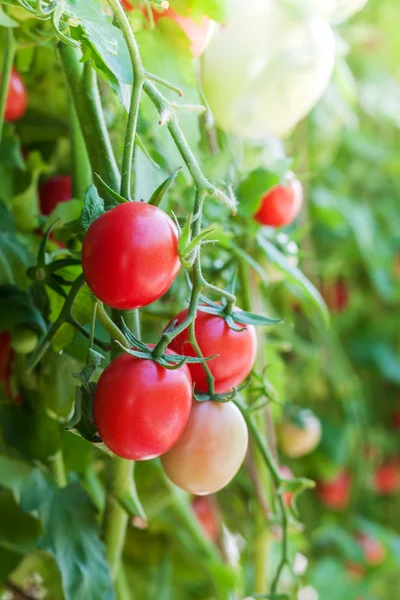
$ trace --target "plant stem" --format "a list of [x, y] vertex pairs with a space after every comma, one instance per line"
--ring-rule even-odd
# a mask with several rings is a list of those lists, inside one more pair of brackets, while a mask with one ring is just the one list
[[[118, 191], [119, 187], [120, 177], [105, 122], [100, 99], [95, 72], [89, 62], [84, 65], [80, 62], [81, 52], [62, 42], [59, 47], [61, 59], [71, 95], [79, 121], [93, 173], [98, 173], [102, 178], [113, 190]], [[114, 203], [113, 199], [109, 198], [110, 202]]]
[[63, 456], [61, 448], [49, 461], [49, 467], [59, 487], [64, 487], [68, 484], [66, 473]]
[[72, 98], [69, 103], [70, 119], [71, 158], [72, 166], [72, 190], [74, 198], [84, 201], [86, 191], [92, 182], [92, 175], [90, 163], [82, 132]]
[[103, 304], [99, 303], [97, 310], [97, 318], [105, 330], [110, 336], [112, 341], [118, 341], [128, 349], [129, 345], [128, 341], [122, 332], [109, 316], [106, 311]]
[[1, 144], [4, 122], [4, 117], [9, 85], [15, 53], [15, 47], [14, 36], [12, 28], [4, 28], [4, 34], [5, 38], [3, 62], [2, 66], [0, 86], [0, 144]]

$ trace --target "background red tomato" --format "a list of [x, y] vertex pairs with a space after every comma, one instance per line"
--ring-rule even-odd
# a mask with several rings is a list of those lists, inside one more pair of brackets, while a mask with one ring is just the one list
[[381, 542], [377, 539], [366, 534], [362, 532], [358, 532], [356, 537], [363, 551], [364, 556], [366, 561], [369, 565], [374, 566], [381, 564], [385, 558], [386, 554], [385, 548]]
[[221, 521], [215, 498], [207, 495], [208, 496], [198, 496], [193, 498], [191, 503], [193, 511], [194, 511], [199, 522], [206, 536], [211, 540], [215, 542], [219, 536], [221, 525]]
[[146, 460], [159, 456], [172, 447], [181, 435], [188, 420], [192, 402], [192, 384], [190, 374], [186, 365], [178, 369], [168, 370], [150, 360], [136, 358], [126, 353], [122, 353], [109, 364], [102, 374], [96, 386], [94, 401], [94, 417], [99, 433], [107, 447], [120, 457], [132, 460]]
[[[215, 379], [215, 392], [220, 393], [229, 392], [232, 388], [238, 386], [249, 374], [255, 361], [257, 350], [257, 341], [255, 329], [251, 324], [241, 331], [233, 331], [222, 317], [198, 311], [195, 323], [196, 338], [204, 357], [208, 357], [217, 354], [218, 356], [209, 361], [208, 365]], [[196, 356], [196, 353], [188, 341], [188, 330], [186, 329], [171, 342], [170, 347], [179, 354], [185, 354], [189, 356]], [[190, 364], [189, 367], [196, 390], [200, 392], [207, 392], [208, 388], [205, 372], [201, 364]], [[180, 323], [186, 318], [188, 311], [186, 308], [173, 319]]]
[[164, 294], [172, 284], [180, 268], [178, 252], [178, 235], [175, 225], [168, 215], [157, 207], [139, 202], [126, 202], [115, 207], [103, 214], [90, 225], [83, 242], [82, 255], [82, 266], [87, 284], [96, 297], [111, 307], [119, 309], [134, 309], [151, 303]]
[[278, 185], [273, 188], [266, 194], [262, 197], [260, 206], [254, 217], [260, 224], [273, 227], [281, 227], [290, 224], [296, 217], [299, 213], [303, 202], [303, 191], [302, 186], [299, 180], [294, 178], [284, 185]]
[[72, 196], [72, 188], [71, 177], [68, 175], [58, 175], [46, 181], [40, 186], [39, 191], [40, 209], [42, 214], [47, 216], [52, 212], [59, 203], [71, 200]]
[[352, 484], [352, 477], [347, 471], [342, 470], [332, 479], [317, 482], [316, 491], [321, 503], [332, 510], [338, 510], [336, 511], [344, 510], [348, 504], [350, 499]]
[[7, 122], [12, 122], [17, 120], [22, 117], [26, 110], [27, 106], [27, 93], [23, 81], [15, 69], [13, 69], [11, 74], [7, 96], [4, 117]]
[[[285, 465], [280, 465], [279, 468], [280, 475], [285, 479], [293, 479], [294, 477], [292, 470], [287, 466]], [[293, 493], [291, 492], [285, 492], [283, 495], [283, 499], [286, 505], [289, 507], [291, 503], [293, 498]]]
[[373, 481], [374, 487], [380, 495], [387, 495], [395, 493], [400, 489], [400, 462], [398, 459], [392, 458], [381, 464], [375, 471]]
[[176, 444], [165, 454], [160, 458], [165, 471], [171, 481], [186, 491], [198, 495], [205, 495], [213, 493], [223, 488], [233, 479], [240, 467], [245, 457], [248, 443], [248, 432], [244, 419], [238, 408], [232, 402], [222, 403], [209, 401], [205, 402], [194, 402], [186, 428]]

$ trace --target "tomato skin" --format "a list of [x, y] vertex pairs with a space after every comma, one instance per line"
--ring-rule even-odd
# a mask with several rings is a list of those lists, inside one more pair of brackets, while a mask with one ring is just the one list
[[147, 305], [161, 297], [171, 286], [180, 268], [178, 252], [178, 235], [175, 225], [167, 214], [155, 206], [138, 202], [126, 202], [115, 207], [103, 214], [92, 223], [85, 236], [82, 249], [82, 267], [87, 284], [96, 297], [111, 307], [118, 309], [132, 309]]
[[[241, 383], [250, 372], [255, 361], [257, 350], [257, 340], [254, 326], [248, 324], [244, 330], [239, 332], [231, 329], [222, 317], [198, 311], [195, 323], [196, 338], [204, 357], [208, 357], [217, 354], [218, 356], [207, 363], [215, 379], [215, 392], [220, 393], [226, 393]], [[186, 329], [171, 342], [170, 346], [175, 352], [189, 356], [197, 356], [194, 350], [188, 342], [188, 329]], [[208, 388], [205, 372], [201, 364], [190, 364], [189, 367], [196, 390], [200, 392], [207, 392]], [[188, 311], [186, 308], [174, 318], [179, 324], [186, 318]]]
[[375, 490], [381, 495], [388, 495], [396, 493], [400, 487], [400, 473], [399, 464], [396, 459], [389, 459], [378, 467], [374, 474], [373, 482]]
[[25, 86], [21, 78], [15, 69], [12, 69], [7, 96], [4, 117], [6, 122], [13, 122], [21, 118], [25, 112], [27, 107], [27, 94]]
[[205, 534], [210, 540], [214, 542], [218, 540], [220, 529], [220, 520], [219, 513], [216, 506], [215, 499], [211, 496], [208, 495], [204, 496], [197, 496], [192, 499], [191, 506]]
[[300, 211], [303, 201], [303, 191], [301, 183], [298, 179], [293, 179], [285, 185], [278, 185], [274, 187], [266, 194], [262, 197], [260, 206], [254, 216], [255, 220], [262, 225], [279, 228], [288, 225], [296, 218]]
[[47, 216], [54, 210], [59, 203], [71, 200], [72, 196], [72, 186], [71, 177], [68, 175], [58, 175], [46, 181], [40, 186], [39, 191], [40, 209], [42, 214]]
[[[287, 479], [293, 479], [294, 477], [292, 470], [287, 466], [285, 465], [281, 465], [277, 468], [279, 468], [279, 472], [282, 478]], [[291, 504], [293, 497], [293, 493], [289, 491], [288, 491], [283, 494], [283, 500], [285, 504], [289, 507]]]
[[368, 564], [372, 566], [376, 566], [380, 564], [384, 561], [386, 554], [385, 549], [383, 545], [379, 540], [368, 535], [362, 532], [358, 532], [356, 536], [357, 540], [359, 543], [363, 552], [365, 560]]
[[316, 491], [321, 503], [331, 510], [340, 511], [346, 508], [350, 499], [352, 484], [352, 477], [346, 470], [341, 471], [332, 479], [317, 482]]
[[100, 435], [107, 447], [120, 457], [132, 460], [147, 460], [159, 456], [169, 450], [182, 434], [189, 417], [192, 401], [192, 384], [190, 374], [186, 365], [176, 370], [168, 370], [150, 360], [140, 359], [123, 352], [111, 362], [102, 373], [96, 387], [94, 399], [94, 419]]
[[11, 332], [11, 345], [14, 350], [19, 353], [24, 354], [28, 354], [32, 352], [36, 347], [38, 343], [39, 338], [37, 332], [30, 328], [22, 326], [18, 326]]
[[291, 421], [283, 421], [280, 425], [278, 429], [280, 446], [283, 452], [288, 456], [292, 458], [298, 458], [306, 455], [312, 452], [318, 445], [321, 439], [322, 432], [320, 420], [314, 415], [305, 413], [303, 427]]
[[165, 454], [161, 458], [162, 465], [169, 479], [179, 487], [193, 494], [200, 495], [205, 495], [213, 493], [223, 488], [231, 481], [238, 471], [245, 457], [248, 443], [248, 431], [243, 417], [236, 405], [231, 402], [223, 403], [210, 401], [202, 402], [194, 401], [186, 428], [176, 444]]

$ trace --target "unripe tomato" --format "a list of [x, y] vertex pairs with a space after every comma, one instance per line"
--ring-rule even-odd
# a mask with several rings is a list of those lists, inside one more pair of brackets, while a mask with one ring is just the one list
[[[195, 323], [195, 332], [197, 341], [204, 357], [208, 357], [217, 354], [218, 356], [207, 362], [215, 381], [215, 392], [220, 393], [225, 393], [237, 386], [245, 379], [250, 372], [255, 361], [257, 350], [257, 340], [254, 326], [248, 325], [241, 331], [233, 331], [222, 317], [198, 311]], [[188, 329], [186, 329], [171, 342], [170, 346], [175, 352], [189, 356], [197, 356], [188, 339]], [[205, 372], [201, 364], [188, 364], [197, 392], [207, 392], [208, 386]], [[186, 308], [173, 319], [179, 324], [186, 318], [188, 311]]]
[[318, 445], [321, 439], [322, 432], [320, 420], [310, 411], [300, 411], [297, 419], [289, 420], [284, 420], [280, 425], [278, 430], [280, 446], [283, 452], [288, 456], [292, 458], [296, 458], [304, 456], [313, 451]]
[[385, 549], [383, 545], [379, 540], [368, 535], [362, 532], [358, 532], [356, 536], [357, 540], [362, 548], [365, 560], [368, 564], [372, 566], [376, 566], [380, 564], [384, 561], [386, 554]]
[[215, 542], [218, 539], [221, 525], [219, 512], [216, 505], [215, 498], [212, 496], [206, 495], [208, 496], [197, 496], [192, 499], [191, 506], [206, 536], [211, 540]]
[[240, 467], [245, 457], [248, 443], [248, 433], [246, 424], [242, 415], [237, 407], [232, 402], [224, 403], [207, 401], [205, 402], [194, 402], [186, 428], [176, 444], [165, 454], [161, 458], [162, 465], [166, 473], [173, 483], [192, 494], [205, 495], [213, 493], [223, 488], [233, 479]]
[[317, 482], [316, 492], [322, 504], [331, 510], [340, 511], [346, 508], [350, 499], [352, 484], [352, 477], [347, 471], [342, 470], [332, 479]]
[[39, 191], [40, 209], [42, 214], [47, 216], [54, 210], [59, 203], [71, 200], [72, 196], [72, 188], [71, 177], [68, 175], [58, 175], [46, 181], [40, 186]]
[[6, 101], [4, 117], [6, 122], [12, 122], [21, 118], [25, 112], [27, 107], [27, 93], [23, 81], [15, 69], [12, 69]]
[[32, 352], [36, 348], [38, 341], [38, 335], [35, 331], [30, 328], [22, 326], [18, 326], [13, 329], [11, 336], [11, 345], [13, 349], [17, 352], [21, 354], [28, 354]]
[[273, 188], [266, 194], [262, 197], [260, 206], [254, 217], [260, 224], [273, 227], [280, 227], [288, 225], [296, 218], [300, 211], [303, 200], [303, 190], [300, 181], [295, 178], [291, 178], [286, 184], [278, 185]]
[[161, 12], [153, 11], [154, 19], [156, 23], [163, 18], [169, 18], [177, 24], [191, 43], [190, 49], [193, 56], [200, 57], [203, 53], [211, 39], [215, 28], [215, 22], [207, 17], [205, 17], [199, 22], [194, 21], [191, 17], [183, 16], [178, 14], [171, 8], [170, 8]]
[[172, 447], [182, 434], [189, 417], [192, 401], [192, 384], [190, 374], [186, 365], [174, 370], [168, 370], [150, 360], [137, 358], [126, 353], [122, 353], [109, 364], [103, 372], [96, 386], [94, 400], [94, 419], [100, 435], [107, 447], [120, 457], [132, 460], [145, 460], [160, 456]]
[[295, 10], [280, 0], [249, 0], [244, 11], [242, 0], [234, 0], [229, 20], [214, 36], [202, 59], [202, 85], [218, 126], [225, 131], [240, 136], [257, 139], [270, 135], [283, 136], [289, 133], [298, 122], [308, 114], [320, 98], [327, 87], [333, 70], [335, 54], [335, 43], [332, 31], [326, 19], [309, 11]]
[[[280, 465], [279, 468], [279, 472], [282, 478], [287, 479], [293, 479], [294, 477], [293, 473], [289, 467], [285, 465]], [[283, 500], [285, 504], [289, 507], [291, 504], [293, 497], [293, 493], [288, 491], [283, 494]]]
[[82, 249], [82, 265], [85, 278], [90, 289], [99, 300], [116, 309], [134, 309], [151, 303], [163, 295], [172, 284], [180, 268], [178, 252], [178, 236], [176, 227], [168, 215], [157, 207], [139, 202], [126, 202], [115, 207], [103, 214], [92, 223], [85, 236]]
[[373, 482], [375, 490], [381, 495], [389, 495], [397, 492], [400, 488], [400, 466], [398, 460], [394, 459], [389, 459], [378, 467], [374, 474]]

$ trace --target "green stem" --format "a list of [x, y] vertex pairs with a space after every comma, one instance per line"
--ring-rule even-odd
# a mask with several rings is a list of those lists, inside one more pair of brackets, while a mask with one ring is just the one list
[[[96, 75], [89, 62], [84, 65], [80, 62], [81, 52], [62, 42], [59, 47], [61, 59], [71, 95], [79, 121], [93, 173], [98, 173], [102, 178], [113, 190], [118, 191], [119, 187], [120, 177], [105, 122], [97, 84]], [[114, 203], [113, 199], [109, 198], [110, 202]]]
[[64, 462], [62, 450], [60, 449], [49, 461], [49, 467], [59, 487], [65, 487], [68, 482]]
[[99, 303], [97, 310], [97, 318], [105, 330], [110, 336], [112, 341], [118, 341], [124, 346], [128, 348], [129, 346], [128, 341], [122, 332], [109, 316], [106, 311], [103, 304]]
[[122, 163], [122, 175], [120, 192], [123, 197], [131, 199], [131, 178], [132, 164], [138, 116], [142, 90], [145, 79], [145, 71], [141, 59], [137, 43], [126, 15], [119, 0], [107, 0], [115, 15], [118, 21], [125, 38], [127, 44], [132, 66], [133, 74], [133, 83], [131, 99], [125, 138], [124, 149]]
[[84, 201], [86, 191], [92, 182], [92, 175], [90, 163], [86, 147], [77, 115], [74, 104], [71, 97], [69, 105], [70, 117], [71, 160], [72, 164], [72, 190], [74, 198]]
[[12, 28], [5, 28], [4, 34], [5, 34], [4, 52], [0, 85], [0, 144], [1, 144], [4, 122], [4, 117], [7, 98], [10, 78], [15, 54], [15, 47], [14, 36]]

